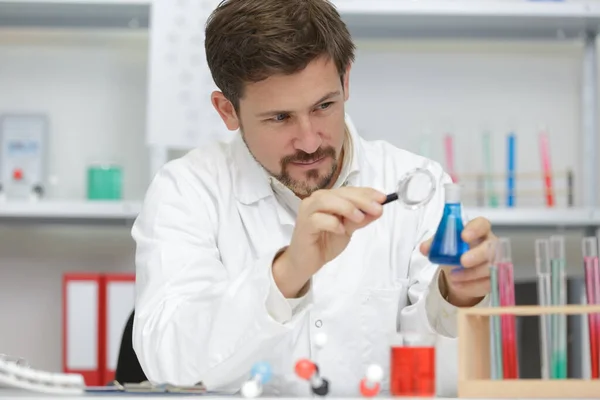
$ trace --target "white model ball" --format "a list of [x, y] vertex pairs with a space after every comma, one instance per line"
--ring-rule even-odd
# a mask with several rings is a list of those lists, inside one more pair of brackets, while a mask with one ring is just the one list
[[377, 383], [382, 381], [384, 372], [382, 367], [376, 364], [371, 364], [367, 369], [366, 376], [368, 381], [372, 382]]
[[244, 383], [241, 389], [241, 393], [244, 398], [253, 398], [258, 397], [261, 393], [261, 389], [258, 382], [254, 380], [251, 380]]
[[317, 348], [322, 348], [326, 345], [327, 341], [327, 335], [324, 333], [317, 333], [314, 337], [314, 341]]

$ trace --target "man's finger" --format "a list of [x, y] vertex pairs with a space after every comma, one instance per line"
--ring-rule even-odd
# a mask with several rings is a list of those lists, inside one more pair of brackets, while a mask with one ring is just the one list
[[482, 297], [486, 295], [490, 292], [491, 288], [491, 283], [490, 279], [486, 278], [482, 278], [477, 280], [452, 284], [455, 287], [461, 290], [461, 294], [463, 293], [473, 298]]
[[491, 241], [486, 240], [476, 246], [465, 253], [461, 257], [461, 265], [467, 268], [471, 268], [485, 263], [489, 263], [492, 256], [492, 252]]
[[486, 219], [482, 217], [478, 217], [468, 222], [464, 229], [462, 233], [462, 237], [468, 244], [482, 238], [487, 238], [487, 237], [491, 231], [491, 223]]
[[383, 206], [382, 204], [386, 197], [386, 195], [374, 189], [369, 188], [343, 187], [338, 190], [332, 191], [336, 195], [349, 201], [365, 213], [378, 217], [383, 213]]
[[359, 187], [345, 186], [334, 191], [341, 196], [347, 198], [350, 200], [354, 199], [358, 200], [363, 199], [368, 199], [376, 202], [380, 204], [384, 202], [387, 195], [375, 189], [367, 187]]
[[343, 224], [344, 226], [345, 231], [347, 235], [352, 235], [355, 231], [364, 227], [368, 225], [379, 218], [379, 217], [371, 215], [366, 215], [364, 219], [359, 223], [356, 223], [352, 221], [348, 220], [344, 220]]
[[490, 276], [489, 269], [489, 264], [485, 263], [471, 268], [467, 268], [451, 271], [445, 271], [446, 275], [449, 281], [453, 283], [462, 283], [470, 281], [474, 281], [482, 278], [486, 278]]
[[367, 188], [361, 188], [345, 187], [338, 190], [323, 190], [315, 192], [307, 203], [307, 208], [309, 213], [318, 212], [326, 212], [343, 216], [357, 223], [362, 223], [363, 217], [358, 218], [358, 214], [373, 215], [379, 217], [383, 212], [383, 207], [380, 200], [385, 197], [385, 195], [373, 189]]
[[322, 213], [313, 213], [309, 218], [311, 221], [311, 226], [313, 229], [312, 233], [314, 234], [324, 232], [329, 232], [334, 234], [343, 235], [347, 233], [343, 224], [338, 217], [330, 214]]
[[312, 195], [309, 201], [302, 203], [301, 207], [307, 216], [317, 213], [323, 213], [342, 216], [345, 218], [353, 221], [359, 223], [364, 219], [365, 215], [362, 210], [350, 201], [340, 196], [333, 194], [329, 191], [323, 191]]

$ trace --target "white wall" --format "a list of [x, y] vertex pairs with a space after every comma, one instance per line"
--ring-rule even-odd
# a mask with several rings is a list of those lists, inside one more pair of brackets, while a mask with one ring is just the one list
[[[357, 62], [353, 72], [348, 110], [366, 137], [386, 139], [397, 145], [417, 150], [416, 137], [425, 128], [438, 135], [445, 129], [454, 130], [458, 147], [456, 156], [459, 172], [480, 169], [478, 133], [484, 123], [489, 125], [500, 136], [512, 123], [519, 126], [519, 170], [536, 172], [539, 168], [535, 142], [535, 125], [545, 123], [551, 127], [553, 159], [557, 169], [572, 167], [579, 172], [579, 122], [580, 48], [576, 46], [487, 43], [469, 44], [460, 43], [360, 42]], [[146, 151], [144, 145], [147, 38], [144, 34], [81, 32], [76, 34], [0, 32], [0, 111], [40, 111], [49, 113], [52, 122], [51, 173], [59, 178], [50, 195], [63, 198], [85, 198], [85, 166], [93, 160], [115, 159], [125, 166], [125, 196], [130, 199], [141, 199], [148, 180]], [[60, 310], [62, 273], [68, 270], [99, 271], [133, 271], [133, 246], [128, 227], [0, 226], [0, 352], [23, 356], [39, 368], [60, 371]], [[514, 254], [520, 277], [532, 277], [534, 237], [552, 233], [548, 232], [502, 232], [513, 236]], [[579, 233], [569, 234], [569, 256], [574, 274], [579, 270]], [[504, 162], [503, 139], [496, 135], [496, 170], [502, 173]], [[433, 158], [442, 160], [438, 147]]]
[[[50, 174], [56, 177], [56, 185], [50, 188], [48, 195], [55, 198], [84, 199], [86, 195], [85, 174], [88, 162], [114, 160], [124, 165], [124, 196], [128, 199], [142, 198], [147, 184], [147, 152], [144, 145], [147, 39], [145, 34], [89, 32], [34, 32], [0, 31], [0, 112], [34, 111], [47, 113], [51, 122], [50, 159]], [[128, 227], [62, 226], [0, 226], [0, 352], [24, 356], [35, 366], [53, 371], [61, 371], [61, 275], [67, 271], [134, 272], [133, 252], [134, 248]]]

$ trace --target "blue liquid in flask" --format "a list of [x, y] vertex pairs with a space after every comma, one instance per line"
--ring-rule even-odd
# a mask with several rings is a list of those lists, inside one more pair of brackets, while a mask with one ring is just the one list
[[429, 259], [432, 263], [442, 265], [461, 266], [460, 259], [463, 254], [469, 250], [468, 244], [464, 242], [461, 236], [464, 226], [462, 215], [462, 209], [460, 197], [460, 187], [456, 184], [444, 184], [445, 192], [445, 204], [441, 221], [435, 234], [429, 254]]

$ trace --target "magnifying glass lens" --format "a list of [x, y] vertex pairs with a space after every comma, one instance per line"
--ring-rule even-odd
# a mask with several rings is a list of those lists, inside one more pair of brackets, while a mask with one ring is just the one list
[[435, 178], [429, 170], [419, 168], [408, 173], [400, 180], [397, 193], [399, 202], [408, 208], [415, 209], [425, 205], [430, 201], [436, 191]]

